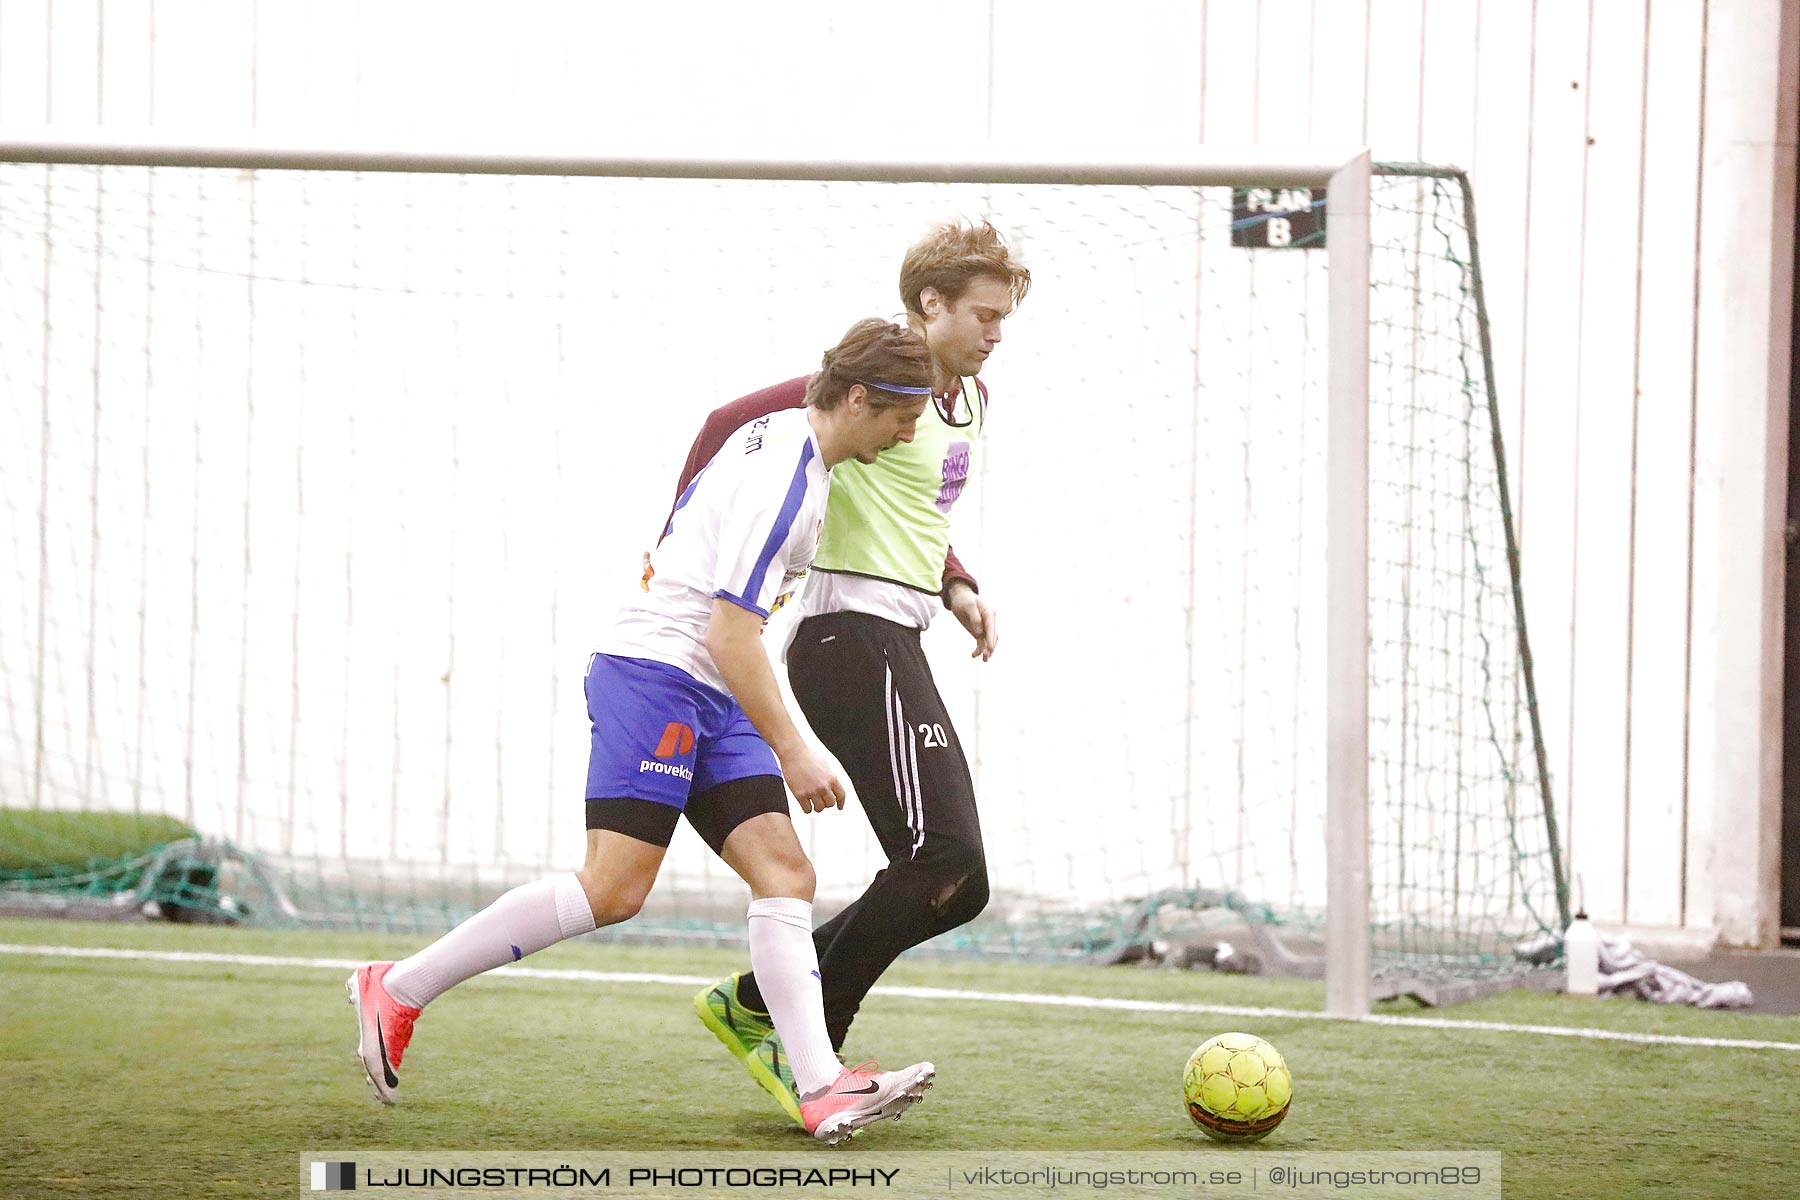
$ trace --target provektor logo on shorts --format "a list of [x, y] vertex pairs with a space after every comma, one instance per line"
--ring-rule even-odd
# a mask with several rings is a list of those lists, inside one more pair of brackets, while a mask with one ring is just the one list
[[693, 772], [690, 768], [678, 762], [655, 761], [671, 759], [690, 753], [694, 747], [694, 735], [691, 727], [684, 723], [670, 722], [666, 726], [661, 738], [653, 753], [654, 757], [640, 760], [640, 773], [658, 773], [675, 776], [688, 781], [693, 780]]

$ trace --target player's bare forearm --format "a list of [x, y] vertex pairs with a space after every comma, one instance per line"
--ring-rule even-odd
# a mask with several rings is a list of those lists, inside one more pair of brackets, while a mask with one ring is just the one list
[[706, 635], [707, 648], [730, 691], [757, 730], [780, 758], [803, 743], [798, 730], [782, 701], [769, 659], [761, 644], [762, 617], [724, 599], [715, 599]]
[[785, 780], [804, 811], [815, 812], [828, 807], [842, 807], [846, 795], [842, 784], [826, 763], [807, 745], [781, 698], [773, 670], [761, 642], [762, 617], [724, 599], [714, 599], [706, 635], [707, 649], [736, 702], [776, 755]]
[[959, 580], [949, 585], [945, 593], [945, 605], [976, 641], [970, 657], [978, 657], [985, 661], [991, 658], [998, 645], [997, 614], [981, 598], [978, 592], [966, 582]]

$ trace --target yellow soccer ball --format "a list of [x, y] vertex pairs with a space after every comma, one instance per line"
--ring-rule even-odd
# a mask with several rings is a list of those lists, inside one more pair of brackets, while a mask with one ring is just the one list
[[1281, 1122], [1287, 1113], [1292, 1095], [1292, 1078], [1284, 1058], [1271, 1044], [1258, 1037], [1243, 1033], [1222, 1033], [1201, 1044], [1187, 1062], [1184, 1075], [1184, 1093], [1189, 1116], [1208, 1136], [1223, 1142], [1248, 1142], [1262, 1139]]

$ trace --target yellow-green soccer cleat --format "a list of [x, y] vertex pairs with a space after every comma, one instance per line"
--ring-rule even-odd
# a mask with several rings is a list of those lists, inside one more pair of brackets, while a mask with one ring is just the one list
[[778, 1033], [772, 1032], [757, 1045], [753, 1053], [745, 1059], [745, 1066], [762, 1087], [773, 1096], [793, 1120], [803, 1128], [811, 1129], [803, 1115], [791, 1067]]
[[749, 1058], [763, 1039], [774, 1033], [772, 1018], [768, 1014], [747, 1009], [738, 999], [738, 986], [743, 973], [739, 972], [695, 995], [693, 1003], [698, 1016], [710, 1031], [740, 1060]]
[[[693, 1006], [704, 1025], [741, 1061], [754, 1079], [777, 1100], [796, 1123], [803, 1124], [791, 1073], [770, 1016], [745, 1008], [737, 998], [741, 971], [696, 994]], [[775, 1043], [767, 1052], [760, 1049], [770, 1038]]]

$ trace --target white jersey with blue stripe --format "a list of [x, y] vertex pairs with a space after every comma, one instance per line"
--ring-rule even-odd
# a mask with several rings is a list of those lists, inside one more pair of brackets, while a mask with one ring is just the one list
[[715, 598], [721, 598], [766, 618], [788, 601], [808, 572], [817, 549], [831, 480], [804, 408], [778, 411], [755, 419], [733, 433], [680, 497], [665, 534], [652, 556], [653, 573], [646, 589], [621, 608], [611, 630], [598, 647], [604, 653], [668, 663], [721, 692], [730, 693], [704, 642]]

